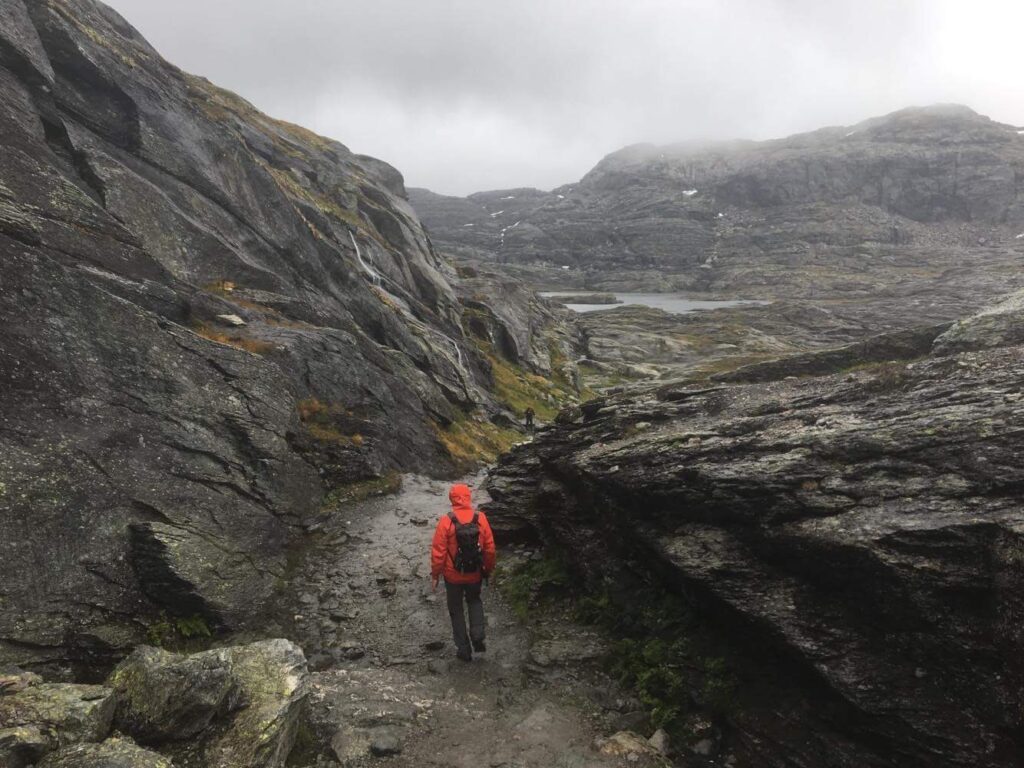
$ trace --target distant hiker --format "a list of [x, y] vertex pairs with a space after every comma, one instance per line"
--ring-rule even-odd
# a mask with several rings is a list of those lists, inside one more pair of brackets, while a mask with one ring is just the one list
[[[458, 658], [465, 661], [472, 661], [472, 651], [484, 652], [486, 628], [481, 594], [482, 582], [489, 578], [495, 567], [496, 553], [493, 535], [485, 514], [472, 509], [470, 488], [462, 483], [451, 486], [449, 497], [453, 509], [439, 520], [433, 537], [431, 559], [432, 588], [436, 590], [440, 576], [444, 577], [447, 601]], [[467, 637], [464, 602], [469, 607], [469, 633]]]
[[525, 424], [526, 428], [532, 431], [534, 428], [534, 422], [535, 412], [532, 407], [528, 407], [525, 412]]

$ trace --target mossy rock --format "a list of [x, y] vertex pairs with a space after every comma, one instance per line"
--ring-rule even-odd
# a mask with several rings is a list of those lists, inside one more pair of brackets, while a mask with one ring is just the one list
[[301, 649], [290, 641], [276, 639], [225, 649], [232, 671], [238, 677], [246, 706], [235, 717], [229, 729], [215, 737], [205, 750], [206, 764], [223, 768], [279, 768], [284, 766], [294, 744], [305, 694], [304, 680], [307, 673], [306, 659]]
[[241, 699], [241, 683], [231, 669], [228, 652], [221, 649], [186, 656], [147, 646], [141, 646], [121, 663], [110, 676], [108, 684], [118, 692], [118, 704], [115, 722], [118, 728], [143, 743], [157, 744], [165, 741], [187, 739], [200, 733], [215, 719], [237, 708]]
[[61, 684], [35, 684], [13, 695], [0, 696], [0, 764], [14, 766], [31, 764], [43, 754], [54, 749], [83, 742], [97, 742], [109, 735], [115, 710], [116, 700], [113, 690], [104, 686]]
[[70, 746], [49, 754], [38, 764], [38, 768], [173, 768], [172, 762], [162, 755], [142, 748], [127, 739], [113, 738], [98, 744], [82, 744]]

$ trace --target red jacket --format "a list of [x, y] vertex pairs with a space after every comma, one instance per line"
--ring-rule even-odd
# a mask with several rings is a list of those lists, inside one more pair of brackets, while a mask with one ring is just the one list
[[483, 558], [483, 571], [474, 573], [461, 573], [454, 567], [454, 560], [457, 552], [456, 529], [454, 524], [447, 514], [439, 520], [433, 536], [431, 558], [431, 572], [433, 577], [443, 576], [446, 582], [457, 584], [476, 583], [493, 572], [496, 560], [496, 550], [492, 531], [485, 515], [474, 510], [471, 503], [471, 493], [468, 486], [461, 484], [451, 486], [449, 496], [454, 514], [460, 523], [465, 524], [471, 522], [474, 514], [478, 514], [478, 524], [480, 529], [479, 540]]

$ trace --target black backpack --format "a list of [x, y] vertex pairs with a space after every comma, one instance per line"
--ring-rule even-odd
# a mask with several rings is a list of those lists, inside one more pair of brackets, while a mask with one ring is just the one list
[[461, 573], [472, 573], [482, 570], [483, 558], [479, 542], [480, 528], [478, 521], [479, 514], [475, 512], [471, 522], [464, 524], [460, 523], [454, 512], [449, 514], [456, 531], [457, 550], [454, 561], [454, 568]]

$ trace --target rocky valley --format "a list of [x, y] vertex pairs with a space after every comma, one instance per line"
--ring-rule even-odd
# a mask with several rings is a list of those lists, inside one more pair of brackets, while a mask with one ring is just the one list
[[598, 386], [617, 380], [683, 375], [792, 351], [818, 349], [906, 327], [951, 321], [981, 308], [1006, 291], [1023, 287], [1024, 233], [1021, 181], [1024, 176], [1024, 131], [953, 104], [907, 109], [850, 126], [828, 128], [775, 141], [631, 146], [607, 156], [579, 181], [552, 190], [514, 189], [476, 193], [465, 198], [447, 197], [419, 188], [409, 196], [438, 246], [465, 262], [495, 264], [541, 289], [596, 291], [677, 291], [692, 297], [772, 300], [772, 306], [715, 312], [711, 318], [676, 317], [628, 308], [588, 315], [581, 321], [588, 343], [587, 356], [601, 370], [587, 379]]
[[[265, 115], [244, 99], [168, 62], [116, 12], [96, 0], [0, 0], [0, 768], [322, 768], [335, 765], [648, 766], [775, 768], [1016, 767], [1024, 750], [1024, 551], [1019, 458], [1024, 410], [1024, 131], [957, 106], [922, 107], [774, 141], [629, 147], [608, 156], [580, 181], [549, 192], [518, 188], [451, 198], [407, 187], [398, 169], [303, 128]], [[428, 552], [434, 521], [447, 510], [447, 480], [462, 477], [474, 487], [499, 539], [499, 568], [487, 593], [489, 644], [470, 665], [452, 661], [444, 602], [431, 588]], [[680, 314], [619, 301], [624, 291], [760, 301]], [[562, 306], [576, 300], [608, 307], [578, 315]], [[538, 288], [580, 293], [548, 301]]]
[[409, 470], [452, 474], [517, 440], [510, 408], [545, 407], [571, 395], [575, 334], [563, 315], [506, 279], [479, 273], [463, 282], [433, 249], [406, 198], [397, 170], [295, 126], [270, 119], [236, 96], [170, 65], [112, 10], [92, 0], [4, 1], [0, 31], [0, 86], [3, 96], [0, 166], [0, 313], [4, 330], [0, 337], [0, 662], [43, 664], [58, 675], [123, 655], [159, 622], [196, 622], [212, 630], [236, 629], [258, 621], [327, 491]]

